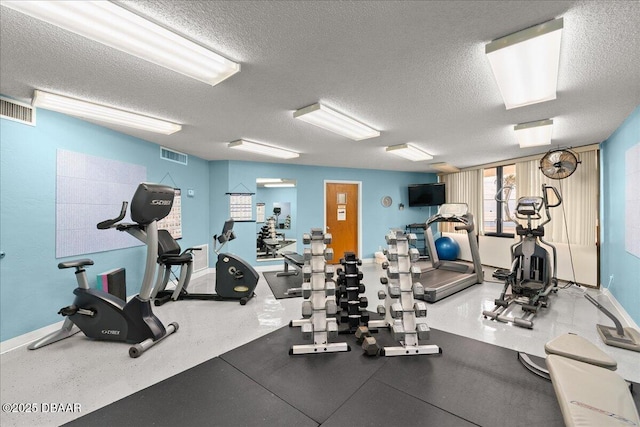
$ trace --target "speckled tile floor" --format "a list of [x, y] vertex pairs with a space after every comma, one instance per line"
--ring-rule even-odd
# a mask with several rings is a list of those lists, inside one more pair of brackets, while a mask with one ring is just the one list
[[[1, 403], [36, 403], [37, 413], [18, 413], [2, 412], [0, 422], [4, 426], [59, 425], [95, 410], [275, 330], [300, 317], [301, 298], [275, 300], [262, 274], [256, 291], [258, 296], [242, 307], [237, 302], [181, 301], [155, 308], [155, 312], [164, 323], [176, 321], [181, 325], [179, 331], [137, 359], [129, 358], [127, 344], [88, 341], [81, 333], [36, 351], [29, 351], [23, 346], [4, 353], [0, 356]], [[584, 289], [571, 287], [552, 297], [551, 307], [538, 315], [531, 330], [482, 318], [482, 310], [493, 308], [493, 301], [500, 293], [502, 284], [487, 281], [428, 306], [428, 324], [433, 328], [539, 356], [544, 356], [544, 342], [566, 332], [576, 333], [588, 339], [619, 362], [618, 373], [629, 380], [640, 383], [640, 357], [637, 353], [606, 346], [600, 340], [595, 329], [595, 323], [611, 324], [609, 320], [583, 297]], [[362, 268], [366, 294], [373, 307], [377, 299], [377, 291], [381, 289], [378, 278], [383, 272], [377, 264], [364, 264]], [[195, 292], [211, 292], [214, 287], [214, 275], [209, 275], [192, 280], [191, 290]], [[79, 411], [53, 412], [54, 403], [75, 404]], [[607, 297], [590, 289], [590, 294], [618, 315]]]

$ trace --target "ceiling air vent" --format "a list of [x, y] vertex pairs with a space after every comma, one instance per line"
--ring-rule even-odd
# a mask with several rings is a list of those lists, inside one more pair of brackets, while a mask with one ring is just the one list
[[0, 97], [0, 117], [2, 118], [11, 120], [30, 125], [35, 126], [35, 109], [28, 104], [23, 103], [3, 97]]
[[160, 155], [162, 159], [182, 164], [187, 166], [188, 160], [188, 155], [180, 152], [163, 147], [160, 147], [161, 149]]

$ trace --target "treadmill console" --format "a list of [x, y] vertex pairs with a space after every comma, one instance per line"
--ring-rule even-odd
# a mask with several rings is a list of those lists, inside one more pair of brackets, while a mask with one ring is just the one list
[[438, 213], [442, 218], [460, 217], [468, 213], [468, 208], [467, 204], [463, 203], [448, 203], [440, 206]]

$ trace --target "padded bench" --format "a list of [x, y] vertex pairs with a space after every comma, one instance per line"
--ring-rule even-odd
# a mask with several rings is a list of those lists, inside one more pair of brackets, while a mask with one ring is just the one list
[[[304, 257], [298, 253], [290, 252], [286, 252], [282, 254], [284, 261], [284, 271], [276, 273], [277, 278], [278, 277], [296, 275], [301, 271], [304, 264]], [[289, 266], [291, 266], [295, 269], [289, 270]]]
[[579, 427], [588, 426], [640, 426], [640, 419], [629, 386], [625, 380], [613, 371], [618, 367], [616, 361], [587, 340], [576, 335], [566, 334], [556, 338], [545, 345], [545, 351], [548, 355], [546, 363], [566, 425]]

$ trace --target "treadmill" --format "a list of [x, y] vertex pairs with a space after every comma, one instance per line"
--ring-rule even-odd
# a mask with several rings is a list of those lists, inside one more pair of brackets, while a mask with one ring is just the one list
[[[426, 223], [425, 236], [425, 243], [432, 265], [420, 274], [420, 282], [424, 288], [424, 300], [428, 302], [435, 302], [452, 294], [478, 283], [483, 283], [484, 275], [481, 264], [474, 224], [473, 215], [469, 213], [467, 203], [448, 203], [440, 206], [438, 213], [429, 218]], [[440, 222], [447, 222], [456, 223], [455, 230], [466, 230], [473, 263], [461, 261], [447, 261], [439, 259], [437, 253], [431, 225]]]

